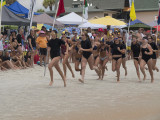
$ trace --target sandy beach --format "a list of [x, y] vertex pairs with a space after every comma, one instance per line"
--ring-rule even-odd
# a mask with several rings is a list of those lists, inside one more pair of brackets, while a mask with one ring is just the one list
[[[35, 66], [35, 68], [14, 71], [0, 72], [0, 120], [160, 120], [160, 73], [154, 71], [155, 81], [152, 85], [148, 71], [147, 72], [147, 80], [140, 83], [138, 81], [134, 65], [132, 60], [129, 61], [127, 61], [128, 75], [126, 78], [124, 75], [124, 70], [121, 66], [121, 79], [120, 83], [116, 83], [116, 73], [111, 72], [111, 63], [107, 64], [109, 72], [107, 70], [103, 81], [101, 80], [95, 80], [98, 78], [94, 71], [91, 71], [87, 65], [85, 80], [85, 84], [81, 84], [77, 79], [81, 77], [78, 72], [75, 72], [76, 79], [71, 77], [71, 73], [67, 70], [67, 86], [65, 89], [63, 86], [63, 82], [60, 77], [56, 70], [54, 68], [54, 85], [51, 87], [48, 86], [50, 79], [48, 69], [45, 78], [44, 75], [44, 68], [39, 66]], [[157, 66], [160, 68], [160, 60], [158, 60]], [[75, 64], [71, 64], [73, 69]], [[141, 78], [143, 77], [141, 73]]]

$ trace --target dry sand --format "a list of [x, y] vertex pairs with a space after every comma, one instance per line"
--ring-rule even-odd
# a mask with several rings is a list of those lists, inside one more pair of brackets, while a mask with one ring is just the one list
[[[23, 70], [14, 71], [0, 72], [0, 120], [160, 120], [160, 73], [154, 72], [155, 78], [155, 82], [151, 85], [149, 75], [147, 70], [147, 79], [145, 82], [139, 83], [137, 77], [135, 69], [133, 65], [133, 61], [127, 61], [128, 73], [127, 77], [124, 76], [124, 71], [121, 67], [121, 82], [116, 84], [116, 74], [111, 71], [111, 65], [109, 62], [108, 67], [109, 71], [106, 72], [106, 75], [103, 81], [98, 81], [95, 72], [90, 70], [87, 66], [85, 80], [85, 84], [78, 83], [78, 78], [80, 78], [79, 73], [75, 72], [77, 78], [73, 79], [70, 73], [68, 70], [67, 79], [67, 88], [63, 88], [63, 83], [59, 75], [54, 68], [54, 85], [51, 87], [48, 86], [50, 79], [48, 70], [45, 78], [43, 75], [43, 68], [35, 65], [35, 68]], [[157, 65], [160, 69], [160, 59]], [[74, 69], [74, 65], [72, 64], [72, 65]]]

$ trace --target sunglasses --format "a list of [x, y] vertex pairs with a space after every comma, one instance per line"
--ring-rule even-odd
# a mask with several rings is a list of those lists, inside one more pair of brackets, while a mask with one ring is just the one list
[[81, 35], [84, 36], [86, 35]]
[[114, 40], [118, 40], [118, 38], [114, 38]]
[[61, 34], [64, 35], [66, 34]]

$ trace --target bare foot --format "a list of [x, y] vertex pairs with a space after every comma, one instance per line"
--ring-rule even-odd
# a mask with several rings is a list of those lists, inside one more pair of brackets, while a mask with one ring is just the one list
[[158, 73], [159, 71], [158, 67], [157, 69], [156, 69]]
[[120, 81], [119, 77], [118, 79], [117, 77], [117, 83], [121, 82]]
[[107, 65], [106, 67], [105, 65], [105, 69], [108, 71]]
[[154, 81], [153, 77], [151, 80], [151, 83], [155, 82]]
[[145, 74], [143, 80], [145, 81], [146, 80], [146, 76]]
[[66, 87], [66, 77], [64, 75], [63, 79], [64, 83], [64, 87]]
[[52, 86], [53, 85], [53, 81], [50, 81], [49, 86]]
[[141, 78], [139, 77], [138, 76], [139, 82], [141, 82]]
[[72, 74], [72, 77], [75, 78], [75, 76], [76, 75]]
[[127, 76], [127, 70], [125, 70], [125, 76]]
[[80, 82], [83, 83], [84, 83], [84, 80], [79, 79]]
[[66, 87], [66, 83], [64, 83], [64, 87]]

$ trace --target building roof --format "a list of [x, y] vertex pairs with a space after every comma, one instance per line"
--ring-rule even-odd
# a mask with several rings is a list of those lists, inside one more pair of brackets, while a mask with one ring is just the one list
[[112, 9], [110, 10], [115, 9], [123, 9], [125, 4], [125, 0], [92, 0], [94, 6], [96, 6], [101, 9]]
[[135, 7], [136, 11], [154, 11], [159, 9], [158, 2], [158, 0], [135, 0]]
[[[106, 9], [113, 10], [120, 9], [124, 9], [125, 5], [125, 1], [127, 0], [92, 0], [94, 6], [96, 6], [101, 9]], [[158, 10], [159, 8], [158, 4], [158, 0], [135, 0], [135, 7], [136, 11], [147, 11]]]
[[[84, 8], [77, 8], [65, 7], [65, 13], [69, 13], [73, 12], [78, 13], [82, 13], [83, 9]], [[88, 7], [88, 11], [89, 13], [92, 12], [105, 12], [103, 11], [107, 12], [108, 11], [109, 13], [109, 10], [97, 9], [96, 8], [92, 6], [93, 7], [89, 6], [91, 7]], [[48, 14], [55, 14], [55, 11], [47, 11], [49, 12], [45, 12]], [[110, 12], [112, 12], [111, 10]]]

